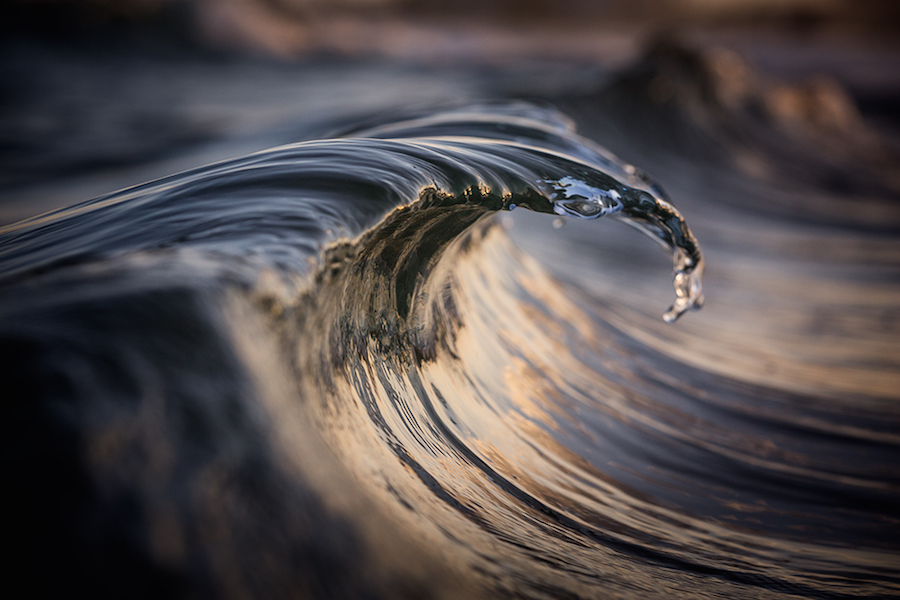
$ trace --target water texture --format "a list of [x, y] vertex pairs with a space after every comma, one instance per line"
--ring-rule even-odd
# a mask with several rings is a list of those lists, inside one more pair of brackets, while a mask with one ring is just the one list
[[[2, 436], [12, 507], [24, 530], [12, 537], [23, 573], [58, 573], [32, 579], [34, 588], [105, 595], [357, 598], [879, 598], [900, 596], [900, 368], [900, 242], [896, 181], [878, 143], [819, 89], [800, 99], [820, 108], [797, 117], [784, 91], [734, 77], [734, 57], [660, 47], [599, 90], [540, 103], [496, 101], [409, 112], [404, 117], [350, 124], [328, 138], [295, 143], [165, 178], [0, 228], [0, 352], [8, 389]], [[671, 198], [653, 179], [574, 130], [615, 144], [666, 178]], [[694, 235], [674, 203], [688, 211]]]

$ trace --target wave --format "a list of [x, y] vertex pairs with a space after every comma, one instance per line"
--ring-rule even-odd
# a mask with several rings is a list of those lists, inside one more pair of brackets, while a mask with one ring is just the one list
[[353, 137], [299, 143], [176, 176], [8, 226], [2, 231], [0, 276], [13, 277], [47, 269], [60, 262], [79, 262], [86, 257], [138, 252], [174, 246], [257, 257], [265, 266], [294, 273], [305, 272], [303, 265], [333, 234], [357, 235], [390, 210], [424, 195], [419, 204], [433, 204], [436, 194], [454, 198], [446, 204], [477, 204], [484, 210], [514, 210], [518, 205], [540, 212], [585, 218], [616, 214], [669, 246], [674, 253], [677, 300], [665, 317], [670, 321], [701, 303], [700, 278], [702, 271], [700, 249], [678, 212], [644, 174], [571, 132], [571, 124], [553, 113], [522, 105], [510, 105], [483, 112], [476, 107], [354, 133]]
[[820, 415], [808, 396], [703, 369], [653, 344], [641, 318], [561, 281], [512, 242], [499, 216], [523, 209], [557, 218], [622, 220], [658, 241], [673, 259], [676, 300], [664, 316], [670, 322], [702, 304], [703, 259], [698, 242], [663, 190], [642, 172], [574, 133], [573, 123], [553, 109], [522, 103], [492, 103], [415, 114], [404, 120], [360, 125], [329, 139], [297, 143], [169, 177], [0, 229], [0, 354], [10, 388], [24, 390], [7, 408], [4, 453], [19, 458], [11, 479], [21, 491], [13, 508], [36, 528], [19, 539], [28, 569], [61, 563], [68, 586], [114, 596], [144, 581], [146, 593], [287, 597], [698, 597], [879, 597], [900, 592], [895, 564], [896, 478], [887, 465], [900, 444], [893, 430], [867, 415]]

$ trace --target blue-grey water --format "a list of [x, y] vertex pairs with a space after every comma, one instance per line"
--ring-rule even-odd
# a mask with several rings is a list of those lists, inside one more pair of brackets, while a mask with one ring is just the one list
[[[895, 150], [831, 83], [774, 86], [754, 79], [736, 56], [662, 44], [628, 67], [600, 76], [585, 68], [558, 75], [581, 83], [553, 93], [539, 73], [485, 85], [491, 75], [413, 73], [382, 65], [375, 76], [340, 64], [310, 68], [309, 109], [291, 132], [248, 124], [257, 136], [211, 127], [206, 136], [174, 135], [163, 118], [156, 131], [161, 155], [203, 156], [203, 144], [219, 135], [218, 152], [256, 150], [9, 224], [0, 229], [0, 351], [5, 387], [3, 446], [15, 564], [37, 590], [107, 596], [354, 598], [879, 598], [900, 596], [900, 195]], [[2, 173], [8, 196], [26, 198], [37, 182], [58, 167], [91, 174], [91, 163], [57, 139], [49, 161], [20, 150]], [[357, 101], [367, 76], [395, 83], [380, 100]], [[95, 154], [107, 168], [120, 153], [107, 135]]]

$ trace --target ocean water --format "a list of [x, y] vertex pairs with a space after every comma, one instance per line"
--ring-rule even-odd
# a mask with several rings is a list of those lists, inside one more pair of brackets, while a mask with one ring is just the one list
[[733, 54], [696, 52], [665, 44], [593, 88], [563, 94], [398, 106], [389, 116], [331, 119], [327, 133], [183, 172], [0, 228], [0, 349], [6, 386], [3, 441], [15, 569], [37, 590], [98, 596], [174, 596], [346, 598], [879, 598], [900, 596], [900, 195], [895, 150], [865, 123], [840, 88], [822, 81], [790, 86], [760, 82]]

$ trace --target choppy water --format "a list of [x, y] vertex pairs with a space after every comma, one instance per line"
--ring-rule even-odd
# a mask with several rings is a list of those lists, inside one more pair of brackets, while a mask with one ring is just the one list
[[[13, 506], [28, 531], [15, 539], [24, 567], [58, 574], [35, 580], [37, 588], [86, 590], [97, 595], [214, 595], [230, 597], [833, 598], [900, 596], [900, 221], [895, 164], [833, 91], [775, 91], [734, 79], [734, 64], [664, 49], [594, 93], [552, 100], [560, 108], [508, 100], [418, 112], [393, 121], [350, 125], [328, 139], [301, 142], [183, 173], [0, 229], [0, 348], [8, 390], [3, 438]], [[669, 196], [649, 177], [574, 131], [575, 123], [594, 140], [612, 140], [666, 180]], [[707, 307], [666, 324], [702, 303], [704, 264]], [[791, 93], [800, 94], [803, 110], [791, 112]], [[633, 235], [630, 224], [659, 244]]]

